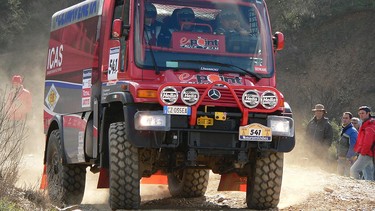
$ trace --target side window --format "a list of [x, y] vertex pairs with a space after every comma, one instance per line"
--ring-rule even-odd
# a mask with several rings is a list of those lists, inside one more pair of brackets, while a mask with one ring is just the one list
[[116, 19], [121, 19], [123, 23], [123, 33], [122, 37], [119, 38], [121, 48], [120, 51], [121, 58], [120, 59], [120, 71], [123, 72], [125, 71], [126, 67], [127, 56], [126, 53], [126, 40], [124, 34], [125, 26], [128, 26], [129, 24], [129, 0], [117, 0], [115, 6], [112, 22]]

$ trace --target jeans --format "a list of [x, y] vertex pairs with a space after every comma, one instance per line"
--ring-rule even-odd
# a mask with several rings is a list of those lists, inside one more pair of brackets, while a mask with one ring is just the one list
[[360, 154], [355, 162], [350, 169], [350, 176], [356, 179], [360, 179], [360, 172], [363, 172], [364, 178], [366, 180], [374, 180], [374, 166], [373, 157], [365, 155], [362, 155]]

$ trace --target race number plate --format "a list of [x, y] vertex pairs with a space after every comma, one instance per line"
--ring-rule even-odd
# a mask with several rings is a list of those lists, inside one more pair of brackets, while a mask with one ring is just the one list
[[271, 128], [265, 126], [257, 123], [253, 123], [245, 126], [240, 126], [239, 131], [239, 140], [244, 141], [254, 141], [267, 142], [271, 142], [272, 140], [272, 133]]
[[185, 106], [164, 106], [163, 108], [163, 112], [164, 114], [181, 115], [191, 115], [191, 107]]

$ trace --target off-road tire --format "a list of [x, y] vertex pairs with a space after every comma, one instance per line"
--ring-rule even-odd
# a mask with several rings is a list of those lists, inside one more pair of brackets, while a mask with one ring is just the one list
[[61, 140], [59, 130], [54, 130], [50, 135], [48, 143], [47, 152], [47, 159], [46, 163], [47, 167], [47, 184], [48, 196], [52, 203], [59, 207], [63, 207], [76, 204], [80, 204], [83, 198], [85, 186], [86, 176], [86, 166], [78, 165], [64, 165], [62, 162], [63, 158]]
[[121, 209], [139, 209], [141, 199], [140, 194], [140, 185], [138, 149], [126, 140], [125, 127], [124, 121], [110, 124], [109, 134], [110, 166], [110, 206], [112, 210]]
[[167, 175], [168, 177], [168, 186], [170, 193], [173, 197], [184, 197], [184, 198], [205, 196], [204, 195], [207, 189], [209, 176], [209, 170], [199, 169], [183, 169]]
[[279, 198], [281, 190], [283, 169], [283, 164], [284, 154], [280, 152], [264, 152], [260, 157], [256, 158], [256, 160], [252, 167], [250, 174], [247, 179], [247, 183], [246, 200], [248, 208], [253, 209], [263, 209], [276, 208], [279, 202]]

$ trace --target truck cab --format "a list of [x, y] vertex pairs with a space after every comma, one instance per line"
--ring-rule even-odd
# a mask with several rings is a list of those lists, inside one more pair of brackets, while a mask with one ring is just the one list
[[164, 0], [87, 0], [55, 13], [52, 18], [51, 29], [46, 69], [44, 118], [44, 129], [46, 135], [45, 168], [42, 187], [49, 189], [49, 196], [54, 203], [61, 207], [81, 202], [84, 192], [87, 166], [93, 173], [99, 173], [98, 188], [110, 188], [110, 205], [112, 209], [137, 209], [140, 205], [140, 184], [144, 179], [163, 174], [167, 179], [168, 188], [173, 197], [197, 197], [205, 195], [210, 171], [222, 175], [219, 190], [246, 190], [246, 201], [249, 208], [262, 209], [274, 208], [278, 204], [281, 185], [284, 153], [292, 150], [295, 144], [294, 123], [290, 107], [276, 87], [275, 53], [284, 47], [284, 35], [279, 32], [272, 34], [266, 4], [263, 0], [192, 0], [186, 1]]

